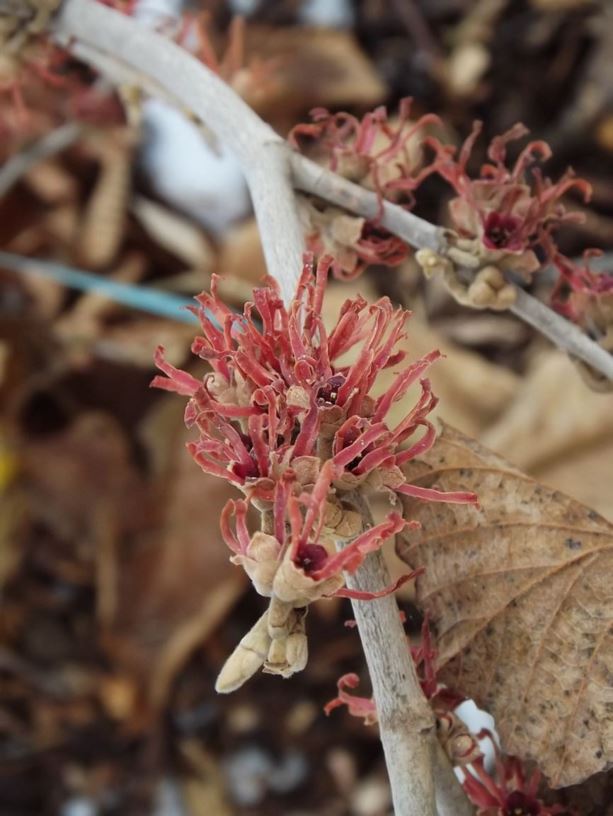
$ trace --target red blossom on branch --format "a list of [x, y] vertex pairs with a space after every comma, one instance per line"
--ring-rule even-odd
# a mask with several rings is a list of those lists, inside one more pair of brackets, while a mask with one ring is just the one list
[[[248, 504], [245, 500], [228, 502], [222, 514], [222, 533], [227, 544], [234, 553], [231, 560], [245, 569], [260, 594], [272, 596], [295, 606], [304, 606], [316, 599], [340, 594], [344, 597], [376, 598], [396, 589], [400, 582], [378, 594], [356, 593], [343, 588], [343, 572], [353, 573], [360, 566], [367, 554], [381, 548], [385, 540], [411, 524], [395, 513], [390, 513], [384, 521], [363, 531], [353, 525], [349, 536], [338, 533], [342, 522], [343, 508], [335, 499], [332, 487], [334, 464], [330, 459], [322, 467], [309, 493], [295, 490], [296, 475], [288, 469], [274, 487], [270, 524], [273, 533], [257, 532], [251, 536], [247, 523]], [[335, 542], [343, 538], [351, 539], [341, 551], [336, 550]], [[416, 576], [412, 573], [403, 577], [402, 582]]]
[[[420, 643], [414, 647], [408, 645], [417, 673], [422, 690], [425, 696], [431, 703], [436, 714], [439, 719], [450, 714], [466, 698], [439, 683], [436, 674], [435, 664], [437, 652], [433, 644], [427, 616], [422, 625]], [[376, 721], [376, 712], [373, 701], [366, 698], [358, 697], [347, 692], [346, 688], [356, 688], [359, 682], [359, 677], [355, 674], [341, 676], [337, 683], [339, 693], [337, 697], [327, 703], [324, 709], [326, 714], [343, 705], [347, 705], [350, 714], [362, 717], [368, 714], [368, 725]]]
[[288, 139], [294, 147], [299, 148], [301, 139], [308, 138], [316, 141], [318, 149], [327, 156], [330, 168], [351, 179], [362, 183], [382, 197], [393, 199], [402, 191], [411, 201], [413, 192], [436, 168], [436, 161], [424, 165], [422, 150], [426, 128], [431, 125], [440, 125], [439, 117], [429, 112], [415, 121], [410, 118], [412, 98], [401, 99], [396, 122], [390, 122], [385, 106], [380, 106], [360, 119], [346, 112], [332, 113], [323, 108], [315, 108], [310, 112], [312, 123], [299, 124], [291, 130]]
[[499, 256], [514, 255], [514, 267], [532, 273], [541, 265], [533, 250], [551, 238], [552, 232], [565, 222], [583, 220], [580, 214], [567, 210], [561, 199], [570, 189], [575, 188], [588, 200], [591, 193], [590, 185], [586, 181], [576, 178], [570, 168], [556, 183], [544, 176], [535, 163], [550, 158], [551, 150], [544, 141], [531, 141], [521, 152], [512, 166], [507, 166], [507, 145], [529, 133], [523, 125], [518, 124], [492, 140], [487, 152], [490, 161], [483, 164], [477, 178], [472, 178], [467, 167], [476, 141], [482, 129], [481, 123], [477, 122], [455, 158], [454, 151], [447, 146], [438, 145], [437, 171], [456, 191], [457, 195], [449, 204], [452, 226], [461, 238], [476, 241], [484, 255], [491, 253]]
[[[243, 567], [259, 593], [271, 599], [268, 613], [241, 642], [220, 674], [222, 688], [236, 688], [257, 668], [287, 676], [304, 667], [307, 652], [304, 618], [309, 603], [333, 595], [367, 600], [389, 594], [415, 572], [374, 593], [345, 588], [345, 574], [355, 572], [368, 554], [380, 549], [386, 539], [414, 523], [392, 511], [381, 523], [366, 528], [352, 491], [387, 490], [395, 502], [395, 493], [414, 495], [425, 500], [475, 502], [477, 497], [467, 492], [448, 493], [408, 484], [401, 466], [433, 445], [436, 431], [427, 416], [436, 403], [428, 380], [422, 376], [441, 353], [435, 351], [408, 365], [405, 352], [398, 349], [408, 315], [384, 297], [370, 306], [361, 296], [346, 300], [331, 331], [325, 328], [322, 310], [325, 286], [332, 259], [322, 259], [317, 266], [307, 256], [294, 298], [286, 307], [273, 280], [254, 290], [253, 298], [238, 315], [220, 301], [215, 278], [210, 292], [199, 295], [192, 311], [198, 316], [203, 333], [193, 341], [192, 350], [210, 369], [201, 379], [170, 364], [158, 348], [155, 361], [164, 376], [156, 376], [152, 385], [187, 396], [186, 421], [199, 435], [187, 448], [205, 472], [228, 480], [241, 490], [246, 498], [227, 502], [220, 525], [233, 562]], [[421, 394], [396, 426], [387, 423], [391, 408], [416, 384]], [[380, 372], [391, 366], [396, 370], [387, 391], [372, 396]], [[260, 529], [250, 532], [248, 516], [250, 506], [260, 513]]]
[[[218, 299], [215, 280], [210, 294], [198, 295], [199, 308], [194, 309], [200, 320], [203, 334], [194, 341], [192, 351], [210, 364], [212, 371], [200, 381], [165, 362], [162, 348], [157, 351], [156, 364], [167, 376], [154, 378], [153, 385], [191, 397], [186, 410], [186, 423], [197, 426], [201, 437], [189, 446], [192, 454], [204, 471], [227, 478], [245, 490], [259, 489], [261, 497], [271, 500], [273, 484], [284, 470], [305, 457], [334, 461], [334, 486], [349, 490], [366, 481], [375, 488], [385, 488], [431, 500], [475, 502], [473, 493], [447, 493], [408, 485], [400, 467], [432, 446], [436, 434], [427, 416], [436, 403], [428, 381], [421, 376], [440, 355], [436, 350], [399, 370], [387, 391], [375, 399], [370, 393], [381, 370], [404, 363], [405, 352], [396, 350], [409, 315], [384, 298], [369, 306], [361, 296], [346, 301], [331, 333], [325, 330], [322, 314], [323, 296], [331, 259], [323, 259], [315, 269], [311, 258], [306, 261], [293, 302], [286, 308], [273, 281], [254, 291], [254, 302], [246, 304], [242, 315], [233, 312]], [[394, 429], [385, 422], [390, 409], [418, 381], [422, 395]], [[351, 350], [356, 357], [352, 364], [338, 362]]]
[[[390, 121], [385, 107], [381, 106], [360, 119], [346, 112], [332, 113], [321, 107], [311, 111], [312, 122], [296, 125], [289, 134], [289, 141], [297, 149], [310, 140], [315, 142], [317, 151], [322, 154], [331, 169], [375, 192], [381, 202], [385, 199], [401, 203], [407, 208], [415, 204], [414, 193], [424, 180], [437, 170], [437, 157], [427, 162], [424, 157], [424, 147], [428, 142], [427, 127], [441, 123], [435, 114], [426, 114], [415, 120], [410, 119], [412, 99], [406, 98], [401, 100], [396, 121]], [[389, 233], [378, 224], [379, 218], [363, 221], [358, 235], [352, 235], [350, 243], [344, 244], [334, 227], [335, 211], [328, 208], [324, 213], [311, 212], [310, 248], [319, 253], [332, 251], [331, 240], [340, 246], [343, 252], [333, 251], [337, 259], [333, 269], [335, 276], [342, 279], [351, 279], [360, 274], [367, 265], [374, 264], [397, 266], [409, 255], [409, 249], [405, 242]], [[359, 219], [353, 219], [354, 229], [359, 228]]]
[[613, 323], [613, 272], [604, 271], [599, 273], [591, 270], [589, 261], [603, 254], [598, 250], [586, 250], [581, 263], [577, 263], [563, 256], [552, 247], [550, 251], [552, 261], [559, 273], [559, 277], [551, 296], [551, 302], [555, 309], [578, 324], [585, 325], [589, 330], [594, 324], [604, 335]]
[[519, 757], [509, 756], [503, 757], [494, 738], [489, 731], [485, 730], [478, 734], [479, 739], [488, 738], [495, 750], [495, 765], [493, 774], [488, 774], [483, 757], [472, 762], [472, 773], [466, 773], [463, 783], [463, 787], [472, 803], [478, 807], [478, 816], [572, 816], [571, 812], [560, 805], [547, 805], [538, 798], [538, 791], [541, 775], [537, 768], [528, 778]]

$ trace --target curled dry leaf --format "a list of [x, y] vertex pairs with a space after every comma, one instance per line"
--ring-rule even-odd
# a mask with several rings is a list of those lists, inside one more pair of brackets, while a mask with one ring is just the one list
[[436, 626], [441, 680], [460, 692], [477, 699], [495, 718], [505, 751], [536, 762], [554, 787], [572, 785], [609, 766], [613, 759], [613, 596], [610, 589], [613, 570], [613, 526], [593, 511], [558, 492], [538, 484], [472, 440], [446, 425], [437, 443], [424, 458], [410, 463], [408, 475], [412, 483], [429, 487], [434, 483], [446, 490], [474, 490], [480, 497], [481, 507], [405, 501], [406, 517], [419, 519], [423, 528], [404, 536], [398, 545], [399, 555], [414, 567], [426, 568], [417, 583], [418, 598]]

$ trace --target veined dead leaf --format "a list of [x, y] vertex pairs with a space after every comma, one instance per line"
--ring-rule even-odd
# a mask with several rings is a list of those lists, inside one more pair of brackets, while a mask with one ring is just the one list
[[418, 598], [436, 626], [441, 681], [478, 700], [493, 715], [506, 752], [536, 761], [554, 788], [574, 784], [610, 766], [613, 760], [613, 594], [610, 587], [613, 570], [613, 526], [593, 511], [552, 489], [542, 486], [458, 431], [445, 426], [433, 450], [407, 468], [411, 481], [424, 487], [436, 484], [445, 490], [472, 489], [480, 496], [481, 507], [405, 501], [406, 516], [420, 520], [422, 527], [399, 540], [398, 554], [413, 567], [424, 566], [426, 571], [417, 581]]

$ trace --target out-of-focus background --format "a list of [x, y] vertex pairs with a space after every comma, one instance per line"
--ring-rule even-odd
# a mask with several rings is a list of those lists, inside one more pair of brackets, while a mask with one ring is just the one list
[[[263, 602], [229, 560], [218, 531], [218, 513], [231, 492], [224, 483], [202, 474], [184, 451], [183, 399], [150, 390], [153, 348], [161, 342], [175, 364], [186, 364], [195, 327], [177, 305], [208, 286], [212, 272], [223, 274], [222, 295], [239, 308], [266, 271], [245, 185], [233, 158], [179, 113], [124, 88], [121, 101], [85, 67], [58, 59], [57, 72], [68, 84], [46, 80], [32, 66], [22, 75], [23, 111], [8, 93], [0, 96], [0, 250], [0, 307], [0, 589], [2, 596], [0, 663], [0, 813], [4, 816], [204, 816], [215, 815], [380, 816], [391, 809], [376, 733], [341, 711], [326, 719], [321, 706], [334, 695], [336, 677], [352, 669], [366, 677], [357, 633], [343, 624], [352, 615], [347, 601], [319, 602], [309, 616], [310, 661], [306, 670], [289, 681], [259, 675], [231, 697], [215, 696], [213, 682], [226, 656], [260, 614]], [[207, 48], [217, 54], [227, 77], [265, 119], [284, 135], [316, 105], [360, 114], [382, 103], [394, 111], [400, 98], [413, 95], [415, 115], [434, 110], [444, 119], [449, 140], [461, 141], [480, 117], [487, 139], [521, 121], [555, 150], [547, 169], [555, 178], [569, 164], [595, 188], [592, 202], [568, 201], [587, 216], [583, 224], [568, 226], [560, 241], [566, 254], [580, 254], [585, 247], [613, 248], [613, 6], [605, 0], [203, 0], [192, 12], [206, 11]], [[370, 299], [386, 294], [413, 311], [407, 348], [415, 357], [438, 346], [448, 357], [431, 373], [443, 417], [533, 474], [613, 518], [613, 396], [590, 392], [568, 359], [508, 314], [464, 311], [433, 281], [425, 285], [410, 259], [397, 269], [371, 268], [355, 282], [331, 284], [327, 309], [358, 290]], [[157, 1], [136, 6], [143, 23], [169, 28], [179, 7]], [[445, 192], [431, 185], [417, 212], [441, 224], [445, 218]], [[580, 801], [585, 814], [605, 813], [607, 796], [602, 780]], [[241, 38], [233, 15], [245, 15], [244, 58], [220, 58]], [[410, 632], [420, 630], [409, 589], [400, 593]], [[92, 291], [81, 270], [102, 277], [110, 291]], [[18, 269], [18, 257], [38, 258]]]

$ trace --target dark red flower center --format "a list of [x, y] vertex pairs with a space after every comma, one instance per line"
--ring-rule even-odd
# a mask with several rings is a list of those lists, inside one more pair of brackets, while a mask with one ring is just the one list
[[339, 388], [343, 385], [345, 379], [344, 375], [338, 373], [329, 378], [329, 379], [319, 390], [317, 395], [319, 401], [332, 404], [335, 404]]
[[515, 216], [509, 215], [504, 215], [497, 212], [492, 212], [487, 215], [484, 224], [484, 244], [491, 249], [500, 249], [509, 248], [515, 237], [516, 239], [518, 230], [521, 224], [521, 220]]
[[255, 460], [250, 463], [246, 463], [238, 462], [233, 465], [232, 472], [241, 479], [254, 478], [260, 475]]
[[243, 444], [249, 453], [252, 462], [236, 462], [232, 468], [232, 472], [236, 474], [240, 479], [254, 478], [260, 475], [258, 467], [253, 455], [253, 443], [251, 437], [245, 433], [238, 431]]
[[513, 791], [507, 798], [504, 811], [504, 816], [538, 816], [541, 812], [541, 806], [534, 798], [526, 796], [522, 791]]
[[299, 549], [294, 563], [306, 573], [315, 572], [323, 567], [328, 557], [327, 550], [322, 546], [318, 544], [302, 544]]

